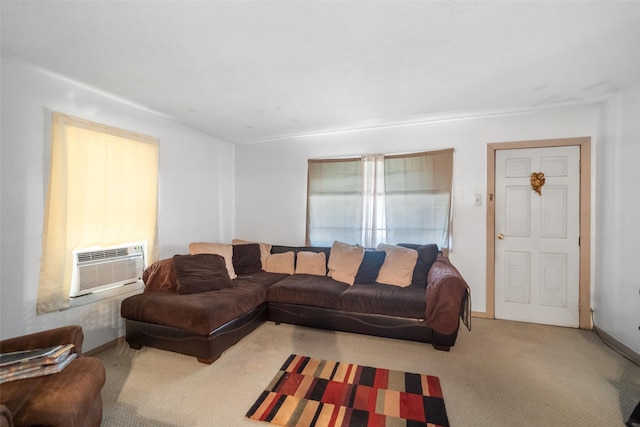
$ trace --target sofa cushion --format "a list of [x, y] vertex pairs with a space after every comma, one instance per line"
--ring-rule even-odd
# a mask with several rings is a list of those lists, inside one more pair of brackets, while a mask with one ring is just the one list
[[338, 309], [340, 308], [340, 298], [342, 293], [350, 286], [345, 283], [337, 281], [327, 276], [317, 276], [302, 274], [297, 274], [288, 277], [271, 286], [268, 291], [268, 302], [274, 302], [296, 304], [320, 307]]
[[273, 254], [289, 252], [293, 252], [296, 254], [303, 251], [305, 252], [324, 253], [327, 260], [329, 259], [331, 247], [325, 247], [303, 246], [291, 246], [273, 245], [271, 249], [271, 253]]
[[382, 284], [392, 285], [405, 287], [411, 285], [414, 270], [417, 262], [418, 254], [416, 250], [385, 244], [379, 244], [376, 249], [386, 251], [386, 256], [377, 278], [376, 282]]
[[341, 310], [363, 313], [378, 314], [412, 318], [424, 318], [426, 305], [425, 294], [425, 290], [414, 287], [403, 287], [380, 284], [356, 284], [345, 290], [341, 297]]
[[250, 275], [240, 276], [236, 279], [235, 286], [240, 288], [245, 287], [257, 287], [262, 288], [266, 290], [272, 285], [278, 282], [288, 276], [288, 274], [267, 272], [261, 271]]
[[355, 278], [364, 256], [364, 248], [361, 246], [351, 245], [336, 241], [332, 245], [328, 262], [329, 276], [338, 281], [351, 285], [355, 282]]
[[295, 255], [293, 251], [288, 252], [280, 253], [269, 255], [266, 260], [266, 272], [276, 273], [294, 274], [295, 270], [294, 268], [295, 262]]
[[357, 274], [355, 278], [355, 283], [361, 283], [368, 284], [375, 283], [377, 276], [386, 256], [386, 252], [382, 251], [365, 250], [364, 257]]
[[193, 242], [189, 244], [189, 250], [191, 255], [204, 253], [221, 255], [225, 259], [225, 263], [230, 279], [235, 279], [237, 276], [233, 267], [233, 252], [232, 245], [219, 243], [197, 242]]
[[215, 329], [257, 307], [266, 302], [268, 285], [279, 281], [288, 276], [271, 273], [259, 272], [249, 277], [242, 277], [238, 278], [234, 287], [213, 291], [190, 294], [147, 293], [130, 296], [121, 302], [121, 316], [128, 319], [174, 327], [205, 336]]
[[438, 256], [438, 248], [436, 244], [432, 244], [422, 245], [406, 243], [400, 243], [398, 246], [414, 249], [418, 252], [418, 257], [412, 278], [411, 286], [416, 286], [425, 288], [427, 284], [427, 276], [430, 269]]
[[295, 274], [305, 274], [326, 276], [327, 272], [326, 266], [327, 262], [325, 252], [298, 251], [296, 255], [296, 261]]
[[167, 258], [153, 263], [144, 270], [142, 278], [145, 285], [144, 292], [168, 292], [173, 293], [177, 292], [177, 282], [175, 276], [173, 258]]
[[233, 252], [232, 259], [234, 270], [237, 275], [248, 275], [262, 270], [261, 253], [259, 244], [255, 243], [253, 244], [249, 244], [233, 245]]
[[213, 254], [197, 254], [195, 255], [174, 255], [173, 259], [174, 263], [174, 270], [177, 283], [177, 292], [180, 294], [188, 294], [216, 290], [226, 288], [233, 286], [233, 281], [229, 278], [224, 259], [222, 256]]
[[258, 243], [260, 248], [261, 269], [265, 271], [266, 265], [266, 258], [270, 255], [272, 246], [271, 244], [259, 242], [254, 242], [241, 239], [232, 239], [232, 245], [238, 245]]

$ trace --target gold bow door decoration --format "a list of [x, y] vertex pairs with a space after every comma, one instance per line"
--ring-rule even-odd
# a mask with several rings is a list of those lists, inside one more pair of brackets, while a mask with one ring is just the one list
[[541, 190], [545, 183], [545, 179], [544, 174], [543, 172], [532, 172], [531, 175], [530, 180], [531, 186], [533, 190], [534, 191], [540, 195], [541, 195]]

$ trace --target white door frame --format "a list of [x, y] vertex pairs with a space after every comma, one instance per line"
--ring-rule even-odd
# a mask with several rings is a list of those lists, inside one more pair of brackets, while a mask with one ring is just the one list
[[591, 239], [591, 137], [585, 137], [571, 138], [493, 143], [487, 144], [487, 228], [486, 243], [487, 247], [486, 280], [486, 311], [484, 316], [479, 313], [482, 317], [495, 319], [495, 199], [495, 154], [497, 150], [567, 146], [580, 146], [580, 208], [579, 289], [579, 328], [584, 329], [592, 329], [590, 313], [590, 292], [591, 274], [590, 261], [591, 251], [590, 247]]

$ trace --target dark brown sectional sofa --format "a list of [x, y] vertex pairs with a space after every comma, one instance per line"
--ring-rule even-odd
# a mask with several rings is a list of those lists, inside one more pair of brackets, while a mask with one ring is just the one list
[[[375, 283], [376, 272], [366, 271], [371, 265], [366, 251], [354, 284], [350, 285], [328, 276], [305, 274], [289, 274], [260, 271], [237, 275], [230, 286], [204, 292], [184, 293], [177, 292], [176, 261], [170, 257], [152, 264], [145, 272], [145, 292], [123, 300], [120, 312], [126, 323], [126, 340], [133, 349], [148, 346], [194, 356], [204, 363], [212, 363], [227, 349], [266, 321], [357, 333], [429, 343], [439, 350], [449, 350], [454, 344], [458, 334], [460, 319], [469, 327], [470, 315], [469, 289], [464, 279], [446, 257], [438, 255], [436, 245], [404, 245], [418, 251], [419, 255], [410, 285], [405, 287]], [[304, 247], [272, 246], [271, 254], [295, 253], [297, 258], [300, 252], [324, 253], [328, 262], [332, 247]]]

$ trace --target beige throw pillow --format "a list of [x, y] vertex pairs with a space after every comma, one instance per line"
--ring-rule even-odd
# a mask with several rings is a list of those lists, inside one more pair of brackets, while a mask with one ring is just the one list
[[219, 243], [197, 242], [193, 242], [189, 244], [189, 250], [191, 255], [200, 254], [215, 254], [220, 255], [224, 258], [226, 267], [229, 274], [230, 279], [235, 279], [237, 276], [234, 269], [232, 260], [233, 256], [233, 249], [232, 245]]
[[297, 253], [297, 259], [295, 273], [298, 274], [304, 274], [326, 276], [326, 254], [322, 252], [317, 253], [309, 251], [301, 251]]
[[328, 276], [332, 277], [334, 280], [353, 285], [360, 265], [364, 256], [364, 248], [360, 246], [351, 245], [337, 241], [333, 243], [330, 253], [328, 264], [329, 271]]
[[293, 251], [288, 252], [274, 254], [271, 254], [267, 257], [266, 262], [266, 267], [265, 271], [268, 272], [275, 273], [294, 274], [294, 267], [295, 255]]
[[382, 250], [386, 252], [386, 256], [376, 279], [377, 283], [406, 287], [411, 284], [414, 270], [418, 257], [418, 252], [415, 250], [393, 245], [383, 244], [379, 244], [376, 250]]
[[271, 244], [256, 242], [239, 239], [232, 239], [232, 245], [238, 245], [247, 244], [258, 243], [260, 247], [262, 269], [266, 271], [266, 258], [271, 254], [271, 250], [272, 246]]

